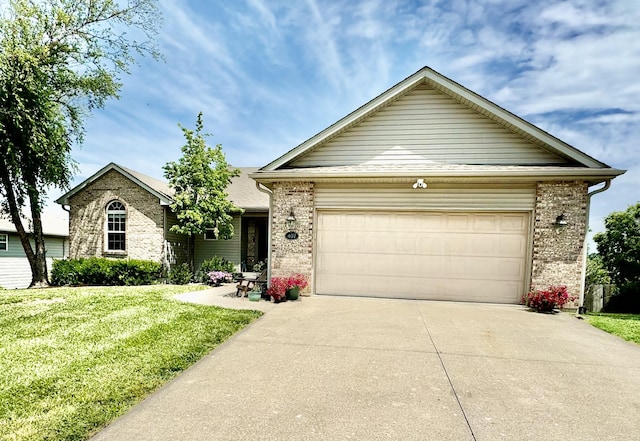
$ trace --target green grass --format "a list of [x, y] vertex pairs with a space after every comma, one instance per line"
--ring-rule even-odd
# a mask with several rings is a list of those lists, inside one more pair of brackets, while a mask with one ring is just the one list
[[0, 291], [0, 440], [83, 440], [129, 409], [158, 387], [201, 358], [226, 339], [262, 314], [255, 311], [235, 311], [180, 302], [171, 298], [175, 294], [199, 288], [159, 285], [140, 287], [55, 288], [43, 290]]
[[640, 315], [628, 314], [591, 313], [586, 316], [589, 323], [598, 328], [622, 338], [628, 341], [640, 344]]

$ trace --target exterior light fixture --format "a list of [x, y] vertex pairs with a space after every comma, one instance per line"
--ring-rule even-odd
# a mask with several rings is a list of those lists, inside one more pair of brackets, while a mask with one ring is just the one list
[[556, 219], [554, 223], [555, 226], [562, 227], [567, 226], [567, 223], [564, 212], [556, 217]]
[[424, 182], [424, 179], [417, 179], [417, 181], [411, 186], [415, 189], [419, 188], [426, 189], [427, 187], [427, 183]]
[[289, 216], [286, 219], [286, 225], [289, 230], [294, 230], [296, 226], [297, 221], [294, 213], [292, 209], [291, 208]]

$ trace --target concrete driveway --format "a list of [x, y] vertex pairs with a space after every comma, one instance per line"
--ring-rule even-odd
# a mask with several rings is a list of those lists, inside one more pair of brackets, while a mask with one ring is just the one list
[[281, 304], [99, 434], [94, 440], [483, 440], [640, 440], [640, 348], [596, 329], [569, 314], [537, 314], [516, 306], [315, 296]]

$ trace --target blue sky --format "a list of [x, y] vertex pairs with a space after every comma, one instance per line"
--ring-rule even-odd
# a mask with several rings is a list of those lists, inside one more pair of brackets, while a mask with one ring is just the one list
[[[613, 181], [611, 190], [593, 197], [591, 230], [601, 231], [604, 216], [613, 211], [623, 210], [639, 201], [640, 121], [640, 2], [629, 0], [532, 1], [528, 0], [429, 1], [237, 0], [161, 0], [163, 22], [157, 39], [166, 61], [142, 60], [123, 81], [120, 100], [110, 101], [87, 120], [85, 143], [72, 151], [79, 166], [78, 183], [111, 161], [162, 179], [162, 165], [179, 158], [184, 139], [177, 123], [193, 128], [198, 111], [203, 111], [206, 131], [213, 134], [208, 142], [222, 145], [229, 162], [236, 166], [263, 166], [426, 65], [544, 129], [577, 148], [614, 167], [630, 170]], [[51, 201], [63, 193], [54, 189], [50, 194]]]

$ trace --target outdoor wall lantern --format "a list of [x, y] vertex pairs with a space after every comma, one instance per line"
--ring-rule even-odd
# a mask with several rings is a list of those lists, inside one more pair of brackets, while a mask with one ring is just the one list
[[289, 230], [294, 230], [296, 226], [297, 222], [293, 209], [291, 209], [290, 212], [289, 216], [286, 219], [286, 225]]
[[424, 179], [417, 179], [417, 181], [411, 186], [415, 189], [419, 188], [426, 189], [427, 187], [427, 183], [424, 182]]
[[558, 215], [555, 220], [554, 225], [559, 227], [563, 227], [567, 226], [567, 223], [564, 212], [563, 214]]

